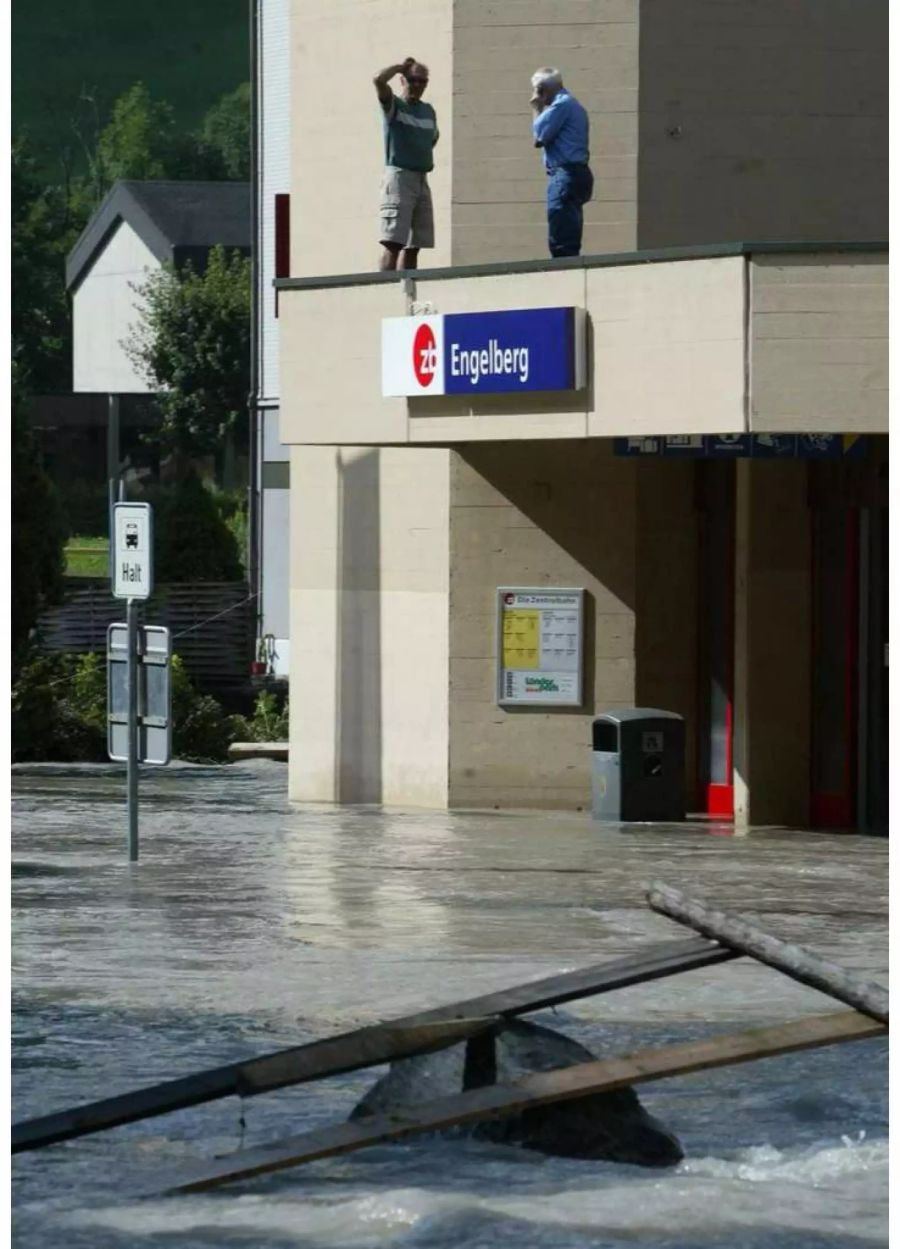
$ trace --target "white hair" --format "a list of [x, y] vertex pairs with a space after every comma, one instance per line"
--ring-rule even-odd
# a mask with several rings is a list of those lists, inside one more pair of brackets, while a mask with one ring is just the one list
[[562, 88], [562, 75], [560, 69], [553, 67], [542, 67], [535, 71], [531, 79], [532, 86], [535, 90], [540, 86], [544, 85], [558, 88]]

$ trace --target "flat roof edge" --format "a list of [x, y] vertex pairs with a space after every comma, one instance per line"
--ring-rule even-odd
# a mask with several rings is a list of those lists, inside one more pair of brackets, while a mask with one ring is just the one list
[[554, 259], [547, 258], [432, 268], [284, 278], [273, 280], [273, 286], [279, 290], [305, 290], [393, 283], [407, 279], [434, 281], [510, 274], [633, 265], [649, 263], [767, 254], [852, 253], [889, 252], [888, 241], [801, 241], [731, 242], [682, 247], [675, 247]]

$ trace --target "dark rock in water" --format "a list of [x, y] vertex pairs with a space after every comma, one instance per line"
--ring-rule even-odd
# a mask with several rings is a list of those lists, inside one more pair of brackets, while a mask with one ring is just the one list
[[[492, 1083], [512, 1083], [528, 1075], [595, 1060], [595, 1056], [578, 1043], [550, 1029], [522, 1021], [509, 1020], [492, 1036], [485, 1036], [430, 1054], [397, 1061], [353, 1109], [351, 1120], [380, 1113], [419, 1110], [429, 1101]], [[685, 1156], [676, 1136], [644, 1109], [632, 1087], [623, 1088], [529, 1109], [506, 1118], [478, 1123], [464, 1130], [466, 1135], [498, 1143], [515, 1144], [548, 1154], [585, 1159], [604, 1159], [649, 1166], [674, 1165]]]

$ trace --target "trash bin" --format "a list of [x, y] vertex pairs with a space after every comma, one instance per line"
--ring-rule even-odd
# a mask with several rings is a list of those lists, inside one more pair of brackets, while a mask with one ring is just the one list
[[679, 821], [685, 818], [685, 734], [683, 718], [677, 714], [653, 708], [631, 708], [607, 712], [596, 717], [592, 726], [592, 810], [594, 819], [606, 821]]

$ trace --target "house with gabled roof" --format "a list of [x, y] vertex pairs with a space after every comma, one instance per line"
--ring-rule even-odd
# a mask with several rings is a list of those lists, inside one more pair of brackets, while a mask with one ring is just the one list
[[128, 357], [124, 345], [137, 321], [140, 297], [135, 288], [166, 262], [180, 267], [188, 262], [201, 271], [213, 246], [220, 245], [249, 254], [251, 245], [250, 188], [247, 182], [145, 181], [117, 181], [90, 220], [66, 260], [66, 283], [73, 300], [73, 388], [74, 392], [148, 393], [150, 388]]

